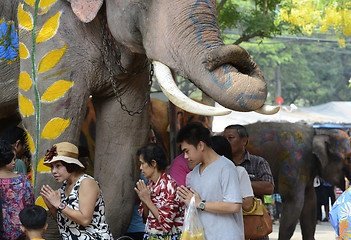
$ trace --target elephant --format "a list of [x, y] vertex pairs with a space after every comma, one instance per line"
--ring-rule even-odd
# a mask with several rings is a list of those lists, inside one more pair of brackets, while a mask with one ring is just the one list
[[[162, 0], [1, 0], [0, 5], [1, 33], [0, 64], [1, 82], [10, 83], [12, 93], [1, 88], [0, 95], [9, 94], [8, 99], [0, 101], [0, 112], [4, 104], [8, 104], [15, 112], [17, 104], [27, 136], [28, 147], [33, 154], [33, 164], [34, 190], [37, 197], [42, 184], [57, 186], [48, 168], [42, 164], [46, 150], [56, 143], [66, 141], [78, 145], [80, 130], [90, 96], [96, 112], [96, 136], [94, 176], [99, 182], [105, 199], [107, 220], [110, 224], [114, 236], [120, 236], [128, 226], [134, 201], [133, 187], [136, 180], [136, 150], [147, 141], [149, 127], [149, 118], [145, 107], [149, 100], [150, 86], [154, 72], [170, 100], [187, 111], [208, 115], [215, 114], [226, 114], [228, 110], [220, 110], [197, 105], [184, 98], [172, 84], [171, 72], [178, 74], [191, 81], [209, 96], [226, 108], [241, 111], [256, 111], [262, 113], [274, 113], [278, 109], [264, 105], [267, 93], [266, 83], [262, 73], [245, 49], [235, 45], [224, 45], [220, 33], [217, 20], [214, 0], [181, 0], [170, 3]], [[55, 238], [51, 231], [45, 239]], [[39, 196], [37, 203], [43, 203]]]
[[285, 240], [290, 239], [294, 232], [298, 220], [300, 220], [301, 232], [304, 240], [313, 240], [316, 226], [316, 197], [313, 185], [313, 181], [316, 176], [319, 176], [331, 184], [339, 187], [344, 190], [345, 188], [345, 177], [350, 179], [351, 173], [351, 156], [350, 139], [346, 132], [336, 129], [314, 129], [310, 126], [300, 123], [276, 122], [259, 122], [245, 126], [249, 135], [249, 142], [246, 149], [252, 154], [261, 156], [269, 162], [273, 176], [275, 185], [275, 192], [278, 192], [282, 198], [282, 207], [279, 231], [279, 240]]

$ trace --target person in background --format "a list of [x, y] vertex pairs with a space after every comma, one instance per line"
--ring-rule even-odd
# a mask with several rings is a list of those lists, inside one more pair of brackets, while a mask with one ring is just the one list
[[276, 193], [272, 194], [272, 199], [274, 200], [275, 210], [274, 219], [275, 221], [279, 221], [280, 217], [282, 201], [281, 197], [279, 193]]
[[182, 153], [173, 160], [170, 167], [169, 172], [170, 176], [176, 181], [178, 186], [186, 186], [186, 177], [187, 175], [192, 169], [189, 168], [187, 159], [184, 158], [184, 153]]
[[192, 197], [195, 193], [195, 205], [198, 209], [199, 217], [204, 227], [205, 239], [214, 240], [244, 240], [244, 229], [243, 218], [241, 208], [242, 199], [239, 186], [238, 174], [235, 166], [232, 161], [223, 156], [219, 156], [212, 148], [210, 131], [199, 122], [190, 122], [180, 130], [177, 136], [177, 141], [180, 145], [185, 157], [191, 164], [196, 165], [190, 173], [190, 190], [184, 186], [178, 187], [177, 192], [183, 202], [189, 205]]
[[10, 145], [14, 147], [15, 151], [15, 167], [14, 171], [20, 173], [27, 175], [27, 167], [25, 163], [21, 160], [24, 153], [25, 153], [27, 145], [26, 144], [26, 134], [24, 130], [23, 129], [16, 126], [11, 126], [4, 131], [1, 137], [1, 139], [7, 141]]
[[25, 207], [34, 203], [34, 195], [31, 183], [30, 182], [26, 175], [19, 173], [12, 172], [13, 167], [15, 163], [15, 151], [13, 147], [6, 141], [0, 139], [0, 191], [2, 200], [2, 208], [3, 224], [4, 230], [3, 239], [9, 240], [16, 239], [25, 239], [25, 235], [20, 228], [21, 224], [19, 218], [19, 212]]
[[335, 194], [335, 198], [337, 199], [343, 192], [342, 189], [338, 188], [340, 187], [335, 186], [334, 190]]
[[[250, 179], [247, 172], [244, 167], [238, 166], [237, 165], [236, 169], [238, 173], [240, 188], [240, 190], [242, 198], [242, 209], [248, 212], [252, 209], [253, 205], [253, 198], [254, 196], [253, 191], [251, 185]], [[222, 155], [229, 159], [232, 159], [232, 155], [231, 146], [227, 139], [225, 137], [221, 136], [212, 136], [211, 138], [213, 150], [218, 154], [222, 156]]]
[[[233, 161], [235, 165], [244, 167], [248, 173], [250, 178], [253, 191], [256, 197], [263, 199], [263, 195], [269, 195], [273, 194], [274, 188], [274, 183], [272, 174], [270, 168], [269, 164], [264, 158], [250, 154], [246, 149], [247, 143], [248, 145], [249, 136], [245, 127], [241, 125], [228, 125], [223, 132], [223, 136], [227, 138], [232, 147]], [[259, 239], [270, 239], [266, 236]]]
[[[143, 222], [143, 220], [139, 213], [138, 209], [140, 204], [140, 201], [138, 197], [137, 198], [137, 204], [134, 205], [131, 223], [130, 224], [125, 234], [124, 235], [128, 236], [135, 240], [142, 240], [144, 239], [145, 231], [145, 225]], [[142, 173], [140, 173], [140, 179], [144, 181], [146, 186], [147, 185], [148, 185], [149, 180], [142, 175]]]
[[105, 212], [105, 206], [102, 192], [98, 183], [90, 176], [84, 173], [84, 166], [78, 159], [79, 154], [78, 149], [74, 144], [67, 142], [62, 142], [53, 145], [47, 152], [45, 156], [44, 165], [51, 167], [51, 172], [55, 179], [59, 183], [64, 183], [58, 191], [54, 191], [49, 185], [43, 185], [40, 194], [53, 217], [57, 221], [60, 234], [62, 239], [69, 240], [79, 239], [90, 240], [100, 239], [107, 240], [112, 240], [113, 238], [106, 221]]
[[43, 240], [42, 234], [46, 231], [48, 225], [46, 222], [47, 218], [47, 214], [46, 210], [42, 207], [37, 205], [30, 205], [21, 210], [19, 214], [20, 220], [22, 225], [21, 228], [22, 230], [26, 235], [29, 240]]
[[[334, 187], [330, 184], [326, 182], [320, 177], [319, 178], [320, 185], [317, 187], [315, 187], [316, 194], [317, 198], [317, 221], [328, 222], [329, 220], [329, 198], [331, 199], [331, 203], [332, 205], [335, 201], [335, 196]], [[325, 218], [323, 220], [322, 217], [322, 206], [323, 206], [325, 214]]]
[[176, 240], [181, 238], [181, 229], [183, 225], [183, 218], [182, 203], [176, 194], [177, 184], [166, 172], [168, 164], [165, 153], [160, 145], [156, 143], [150, 143], [138, 149], [137, 153], [140, 163], [140, 168], [143, 176], [150, 180], [147, 186], [143, 180], [138, 181], [134, 189], [141, 201], [139, 208], [139, 212], [147, 226], [146, 233], [143, 239], [148, 239], [152, 240], [157, 239], [172, 239]]
[[273, 222], [274, 219], [274, 201], [272, 197], [272, 195], [264, 195], [264, 204], [270, 215], [272, 219]]
[[25, 164], [28, 178], [31, 180], [32, 175], [31, 171], [32, 173], [32, 167], [31, 160], [32, 156], [30, 151], [28, 150], [26, 150], [22, 156], [21, 159], [24, 163]]

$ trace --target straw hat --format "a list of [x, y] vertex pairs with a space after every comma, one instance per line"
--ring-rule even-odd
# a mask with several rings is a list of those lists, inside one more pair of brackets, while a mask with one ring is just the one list
[[54, 162], [59, 161], [63, 161], [67, 163], [74, 164], [75, 164], [83, 168], [84, 168], [84, 166], [78, 159], [78, 149], [74, 144], [67, 142], [63, 142], [55, 144], [54, 144], [51, 149], [46, 152], [45, 156], [44, 165], [49, 166]]

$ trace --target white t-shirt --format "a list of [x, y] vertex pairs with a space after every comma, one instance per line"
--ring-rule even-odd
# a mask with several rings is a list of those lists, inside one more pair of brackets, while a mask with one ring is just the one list
[[239, 181], [240, 187], [241, 197], [243, 198], [250, 197], [254, 197], [254, 195], [250, 179], [248, 174], [245, 168], [241, 166], [237, 166], [236, 170], [237, 169]]
[[[200, 195], [201, 199], [211, 202], [216, 201], [221, 201], [233, 203], [242, 203], [242, 198], [240, 193], [238, 173], [233, 162], [223, 156], [222, 156], [205, 168], [201, 175], [199, 171], [201, 164], [197, 165], [190, 174], [190, 182], [191, 188], [195, 190]], [[244, 240], [244, 228], [242, 212], [234, 213], [226, 213], [224, 214], [198, 210], [199, 216], [201, 221], [204, 226], [205, 235], [205, 239], [214, 240]]]

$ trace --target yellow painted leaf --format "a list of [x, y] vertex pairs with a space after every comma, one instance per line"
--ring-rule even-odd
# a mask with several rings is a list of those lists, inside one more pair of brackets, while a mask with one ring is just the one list
[[49, 121], [44, 128], [41, 134], [41, 138], [45, 139], [49, 139], [51, 140], [56, 138], [69, 126], [70, 122], [70, 120], [69, 119], [55, 118]]
[[36, 39], [36, 43], [38, 44], [51, 38], [55, 35], [58, 29], [60, 16], [61, 16], [61, 12], [57, 12], [57, 13], [46, 21], [39, 33]]
[[56, 2], [58, 0], [41, 0], [39, 4], [39, 8], [46, 8]]
[[33, 139], [27, 130], [25, 130], [26, 136], [26, 142], [28, 146], [28, 148], [32, 154], [33, 153], [35, 152], [35, 145]]
[[53, 84], [46, 90], [42, 96], [41, 100], [43, 101], [50, 102], [58, 99], [64, 95], [74, 84], [74, 82], [72, 82], [64, 80], [59, 80]]
[[26, 12], [23, 8], [23, 4], [20, 4], [18, 8], [18, 22], [19, 26], [27, 30], [32, 30], [33, 28], [33, 19], [30, 13]]
[[51, 170], [51, 168], [43, 164], [44, 163], [45, 155], [39, 162], [37, 168], [37, 172], [43, 173], [44, 172], [50, 172]]
[[21, 114], [25, 117], [29, 116], [33, 114], [34, 114], [34, 107], [31, 101], [24, 96], [20, 94], [19, 95], [19, 106]]
[[27, 59], [29, 55], [29, 52], [27, 48], [23, 43], [19, 43], [19, 48], [20, 58], [23, 59]]
[[24, 91], [28, 91], [32, 86], [32, 81], [28, 73], [26, 72], [21, 72], [19, 78], [19, 88]]
[[25, 3], [31, 6], [34, 6], [35, 2], [35, 0], [24, 0]]
[[42, 197], [43, 196], [39, 196], [35, 202], [35, 204], [40, 206], [47, 210], [48, 210], [48, 208], [45, 203]]
[[53, 68], [61, 59], [65, 53], [66, 49], [67, 49], [67, 45], [66, 44], [63, 48], [59, 49], [53, 50], [46, 54], [41, 60], [39, 64], [38, 73], [42, 73], [47, 71]]

